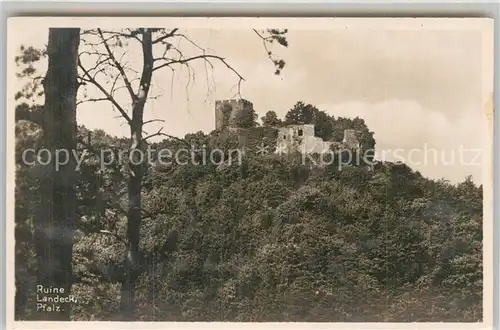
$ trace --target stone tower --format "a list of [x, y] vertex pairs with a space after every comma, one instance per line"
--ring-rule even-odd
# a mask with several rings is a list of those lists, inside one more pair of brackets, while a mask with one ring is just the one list
[[229, 127], [234, 127], [236, 115], [243, 109], [249, 109], [253, 108], [253, 104], [245, 99], [230, 99], [228, 100], [219, 100], [215, 101], [215, 129], [219, 130], [223, 129], [226, 125]]

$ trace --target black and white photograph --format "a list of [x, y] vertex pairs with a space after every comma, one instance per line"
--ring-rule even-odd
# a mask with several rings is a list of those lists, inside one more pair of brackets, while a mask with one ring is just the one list
[[188, 18], [22, 17], [8, 19], [7, 46], [7, 291], [8, 323], [18, 329], [42, 321], [138, 322], [258, 322], [333, 323], [492, 322], [493, 170], [492, 162], [493, 110], [493, 19], [480, 18]]

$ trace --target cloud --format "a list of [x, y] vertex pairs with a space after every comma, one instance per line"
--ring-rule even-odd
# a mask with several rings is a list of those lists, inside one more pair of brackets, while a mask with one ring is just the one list
[[290, 70], [297, 70], [308, 73], [304, 80], [311, 86], [310, 96], [318, 103], [337, 103], [355, 100], [373, 103], [392, 98], [407, 100], [415, 100], [427, 108], [438, 109], [451, 118], [465, 111], [481, 102], [482, 94], [481, 78], [482, 72], [481, 35], [472, 31], [428, 31], [353, 30], [324, 32], [308, 31], [291, 32], [291, 45], [285, 56]]
[[[287, 61], [282, 76], [274, 76], [274, 68], [267, 56], [260, 39], [251, 29], [193, 29], [183, 32], [201, 46], [226, 59], [246, 80], [242, 85], [243, 96], [252, 102], [261, 117], [267, 110], [274, 110], [281, 117], [298, 101], [314, 104], [336, 116], [363, 117], [375, 134], [378, 148], [420, 148], [424, 145], [445, 150], [453, 150], [461, 145], [473, 148], [480, 148], [482, 96], [482, 68], [484, 56], [480, 31], [463, 29], [419, 30], [360, 28], [351, 27], [333, 30], [289, 30], [289, 48], [272, 48]], [[232, 98], [236, 93], [234, 86], [237, 81], [235, 75], [222, 64], [216, 64], [215, 71], [207, 70], [202, 60], [193, 64], [193, 76], [187, 89], [189, 72], [178, 68], [174, 81], [170, 70], [158, 71], [153, 78], [153, 93], [162, 97], [147, 102], [145, 120], [164, 119], [167, 123], [150, 125], [147, 132], [152, 132], [163, 126], [165, 132], [178, 136], [199, 130], [208, 131], [214, 129], [214, 100]], [[101, 128], [111, 134], [129, 136], [128, 128], [107, 103], [81, 105], [78, 110], [78, 122], [92, 128]], [[460, 180], [469, 173], [480, 179], [480, 168], [471, 166], [426, 166], [419, 167], [425, 175]], [[45, 24], [16, 35], [14, 48], [23, 45], [44, 46], [48, 35], [48, 25]], [[193, 53], [199, 51], [187, 41], [178, 46]], [[22, 84], [13, 77], [17, 89]], [[141, 62], [137, 53], [136, 62]]]
[[438, 178], [444, 177], [453, 181], [461, 181], [468, 175], [473, 175], [474, 181], [481, 182], [482, 169], [479, 160], [474, 161], [473, 151], [465, 151], [473, 149], [478, 151], [483, 148], [482, 137], [483, 122], [480, 109], [473, 111], [473, 109], [451, 120], [441, 111], [426, 108], [414, 101], [392, 99], [385, 102], [371, 104], [364, 102], [354, 101], [331, 105], [319, 105], [319, 108], [334, 116], [351, 117], [359, 116], [364, 119], [368, 126], [375, 134], [377, 154], [390, 161], [402, 160], [416, 170], [427, 176]]

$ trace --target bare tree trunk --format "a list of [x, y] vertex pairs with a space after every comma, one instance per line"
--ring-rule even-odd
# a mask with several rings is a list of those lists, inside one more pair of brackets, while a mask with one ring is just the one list
[[[176, 65], [188, 65], [190, 61], [202, 60], [206, 61], [211, 65], [210, 59], [216, 59], [221, 62], [238, 77], [238, 84], [245, 79], [227, 63], [224, 58], [214, 55], [204, 54], [190, 57], [186, 57], [181, 53], [173, 58], [167, 54], [171, 46], [167, 39], [177, 37], [186, 37], [181, 34], [176, 34], [178, 27], [167, 32], [163, 29], [148, 29], [144, 28], [134, 29], [130, 34], [104, 31], [98, 28], [97, 33], [106, 52], [91, 51], [90, 54], [99, 58], [97, 66], [88, 70], [79, 62], [79, 67], [83, 70], [82, 81], [90, 83], [99, 89], [103, 95], [102, 100], [109, 100], [130, 126], [131, 140], [129, 151], [128, 205], [127, 218], [126, 257], [124, 261], [124, 275], [121, 280], [121, 288], [120, 311], [116, 318], [124, 320], [134, 320], [136, 283], [141, 271], [141, 266], [139, 246], [142, 208], [141, 203], [142, 182], [147, 166], [147, 158], [145, 154], [146, 140], [154, 136], [165, 135], [159, 131], [155, 134], [143, 138], [143, 129], [144, 123], [143, 116], [145, 103], [148, 98], [153, 71]], [[108, 41], [115, 38], [135, 39], [142, 45], [143, 65], [138, 91], [134, 91], [123, 65], [115, 56]], [[96, 73], [111, 66], [122, 79], [132, 101], [132, 117], [114, 97], [115, 86], [109, 91], [95, 79]], [[273, 38], [279, 37], [279, 43], [286, 47], [286, 42], [283, 36], [286, 32], [275, 32], [268, 31]], [[153, 58], [153, 48], [155, 44], [163, 48], [163, 56]], [[284, 60], [278, 61], [271, 57], [272, 53], [267, 53], [277, 67], [277, 75], [284, 65]], [[271, 40], [254, 30], [265, 43]], [[152, 40], [152, 31], [161, 33], [158, 37]], [[103, 55], [108, 57], [105, 61], [101, 60]], [[194, 44], [198, 49], [202, 48]]]
[[[47, 50], [49, 59], [48, 68], [43, 84], [45, 93], [44, 118], [44, 147], [51, 151], [51, 162], [45, 167], [41, 182], [41, 191], [43, 203], [41, 212], [37, 215], [35, 232], [38, 270], [37, 289], [41, 286], [45, 288], [56, 288], [65, 292], [61, 296], [70, 295], [73, 280], [72, 271], [72, 259], [73, 239], [75, 220], [76, 198], [75, 185], [76, 181], [75, 168], [75, 160], [71, 153], [76, 149], [76, 134], [77, 128], [76, 119], [77, 69], [78, 49], [80, 41], [80, 29], [74, 28], [50, 28], [49, 33], [49, 38]], [[40, 320], [69, 320], [71, 311], [71, 303], [47, 304], [37, 301], [36, 310], [36, 318]], [[51, 294], [39, 293], [40, 298]], [[58, 155], [60, 165], [56, 164], [56, 155]]]
[[128, 198], [129, 202], [128, 206], [127, 223], [127, 250], [125, 264], [125, 274], [121, 290], [121, 297], [120, 306], [121, 318], [125, 320], [134, 320], [135, 304], [135, 289], [137, 280], [140, 273], [139, 249], [141, 218], [141, 204], [142, 182], [147, 164], [147, 158], [145, 154], [145, 142], [143, 139], [143, 120], [144, 108], [147, 98], [149, 92], [153, 69], [152, 36], [150, 29], [141, 29], [142, 39], [143, 58], [144, 60], [139, 90], [133, 102], [133, 111], [130, 125], [131, 133], [131, 144], [129, 152], [129, 163], [130, 175], [128, 185]]

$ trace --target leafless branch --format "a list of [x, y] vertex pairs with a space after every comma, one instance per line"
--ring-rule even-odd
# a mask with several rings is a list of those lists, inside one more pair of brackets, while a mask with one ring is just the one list
[[92, 52], [88, 51], [81, 51], [80, 53], [80, 57], [82, 55], [97, 56], [95, 55], [100, 56], [108, 56], [107, 54], [96, 51]]
[[144, 125], [155, 122], [160, 122], [165, 123], [165, 120], [159, 119], [152, 119], [154, 120], [149, 120], [144, 122], [143, 125]]
[[[91, 83], [99, 89], [106, 97], [117, 109], [126, 121], [130, 124], [133, 122], [126, 112], [118, 103], [108, 91], [105, 90], [103, 86], [96, 81], [82, 65], [80, 60], [79, 59], [78, 64], [79, 66], [82, 70], [84, 74], [83, 80]], [[84, 78], [87, 77], [86, 79]]]
[[189, 147], [190, 147], [190, 144], [186, 141], [183, 139], [167, 134], [162, 132], [163, 128], [160, 128], [157, 132], [147, 136], [142, 140], [146, 141], [151, 138], [159, 136], [163, 136], [176, 140], [185, 144]]
[[178, 28], [175, 28], [172, 30], [167, 34], [158, 38], [152, 42], [153, 45], [163, 41], [164, 40], [169, 38], [173, 36], [178, 30]]
[[202, 51], [205, 52], [205, 50], [204, 48], [200, 46], [190, 38], [187, 36], [183, 34], [176, 34], [176, 37], [180, 37], [185, 40], [189, 42], [192, 45]]
[[[85, 70], [79, 61], [79, 65], [84, 73], [82, 80], [91, 83], [103, 93], [105, 97], [92, 99], [84, 102], [109, 100], [112, 104], [126, 120], [129, 125], [133, 120], [114, 98], [114, 94], [118, 89], [126, 88], [134, 103], [141, 98], [140, 103], [155, 97], [148, 97], [151, 73], [165, 67], [170, 68], [175, 74], [175, 64], [186, 66], [189, 71], [189, 81], [195, 78], [191, 62], [200, 59], [204, 61], [205, 70], [214, 69], [214, 59], [219, 61], [239, 78], [237, 84], [239, 96], [241, 84], [246, 79], [237, 71], [222, 57], [215, 55], [207, 54], [204, 48], [182, 33], [178, 33], [178, 27], [164, 33], [155, 39], [151, 40], [151, 31], [142, 29], [127, 31], [108, 31], [99, 28], [88, 33], [93, 38], [97, 38], [96, 43], [90, 50], [82, 53], [97, 56], [97, 63], [92, 70]], [[118, 60], [112, 49], [114, 42], [107, 43], [113, 36], [136, 39], [141, 41], [144, 57], [149, 59], [144, 64], [143, 69], [140, 75], [139, 90], [135, 93], [132, 85], [133, 80], [128, 77], [128, 68], [122, 61], [122, 57]], [[170, 42], [169, 38], [175, 38], [180, 41], [184, 39], [203, 53], [199, 55], [190, 57], [184, 57], [183, 53]], [[112, 83], [111, 92], [106, 90], [96, 77], [102, 71]], [[153, 58], [151, 46], [156, 44], [163, 44], [165, 48], [161, 57]], [[176, 138], [163, 133], [160, 131], [146, 138], [151, 138], [159, 135]], [[108, 72], [110, 67], [116, 68], [119, 74], [115, 75]], [[117, 86], [118, 76], [123, 80], [125, 86]], [[107, 51], [99, 51], [99, 46], [103, 46]], [[255, 31], [264, 41], [266, 37]], [[156, 66], [152, 65], [157, 62]]]
[[90, 102], [109, 101], [108, 100], [108, 98], [106, 97], [102, 98], [98, 98], [88, 99], [77, 102], [77, 105]]
[[[212, 59], [216, 59], [223, 63], [226, 67], [236, 74], [236, 75], [239, 79], [238, 84], [238, 92], [239, 94], [241, 82], [246, 80], [232, 67], [232, 66], [227, 63], [225, 59], [219, 56], [214, 55], [204, 54], [183, 59], [171, 60], [154, 68], [153, 71], [159, 70], [160, 69], [164, 67], [169, 67], [174, 64], [186, 64], [193, 60], [202, 59], [207, 60]], [[213, 64], [209, 62], [211, 66]]]
[[126, 38], [131, 38], [135, 39], [140, 42], [142, 43], [142, 40], [135, 34], [131, 32], [130, 33], [126, 33], [114, 31], [101, 30], [103, 34], [112, 34]]
[[115, 87], [119, 77], [119, 75], [117, 75], [114, 79], [111, 89], [110, 95], [113, 96], [113, 95], [116, 91]]
[[92, 79], [96, 80], [96, 78], [99, 73], [103, 73], [107, 75], [105, 72], [107, 68], [106, 66], [103, 66], [103, 64], [108, 63], [112, 65], [111, 61], [108, 55], [95, 51], [93, 52], [86, 51], [79, 54], [79, 59], [84, 55], [92, 56], [96, 56], [97, 57], [95, 61], [95, 63], [93, 67], [86, 70], [89, 74], [89, 75], [92, 74]]
[[[209, 65], [212, 70], [214, 70], [214, 67], [212, 63], [207, 59], [204, 62], [204, 66], [205, 70], [207, 87], [208, 91], [207, 92], [207, 100], [209, 96], [210, 91], [209, 82], [208, 71], [208, 67]], [[197, 43], [187, 36], [183, 34], [178, 34], [175, 36], [178, 36], [187, 41], [192, 45], [197, 48], [203, 52], [203, 55], [206, 55], [206, 49], [197, 44]], [[212, 74], [212, 79], [214, 79], [213, 75]]]
[[[116, 87], [116, 83], [114, 83], [112, 91], [114, 93], [118, 91], [119, 90], [126, 88], [126, 86], [125, 85]], [[130, 81], [132, 82], [140, 80], [138, 79], [140, 78], [135, 78]]]
[[102, 40], [110, 59], [114, 64], [115, 68], [116, 67], [123, 79], [126, 87], [133, 101], [137, 100], [137, 95], [135, 94], [133, 90], [130, 82], [121, 64], [117, 61], [106, 40], [100, 28], [97, 28], [98, 32]]

